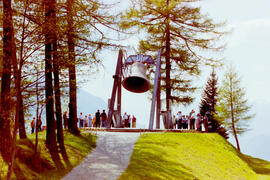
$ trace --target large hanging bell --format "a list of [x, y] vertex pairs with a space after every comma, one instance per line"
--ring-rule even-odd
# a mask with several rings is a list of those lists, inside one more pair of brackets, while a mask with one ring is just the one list
[[150, 88], [150, 82], [147, 80], [146, 75], [146, 66], [140, 62], [135, 62], [131, 65], [130, 70], [130, 74], [125, 78], [124, 79], [122, 83], [123, 87], [129, 91], [136, 93], [142, 93], [148, 91]]

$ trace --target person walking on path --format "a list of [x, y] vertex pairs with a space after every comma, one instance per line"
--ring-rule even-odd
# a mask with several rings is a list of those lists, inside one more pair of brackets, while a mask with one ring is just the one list
[[33, 134], [34, 133], [35, 125], [35, 118], [34, 116], [31, 122], [31, 133]]
[[100, 127], [100, 112], [98, 109], [95, 115], [95, 123], [96, 127]]
[[102, 123], [102, 127], [106, 127], [107, 125], [107, 116], [105, 110], [103, 110], [103, 111], [100, 116], [101, 116]]

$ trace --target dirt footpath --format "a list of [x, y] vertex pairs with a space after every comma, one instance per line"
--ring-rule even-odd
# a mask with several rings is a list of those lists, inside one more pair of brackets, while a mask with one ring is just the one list
[[62, 179], [65, 180], [104, 180], [113, 180], [118, 178], [121, 174], [128, 166], [131, 154], [132, 154], [134, 145], [141, 133], [110, 132], [98, 131], [97, 134], [98, 138], [97, 143], [97, 147], [84, 159], [82, 163], [77, 166], [68, 174]]

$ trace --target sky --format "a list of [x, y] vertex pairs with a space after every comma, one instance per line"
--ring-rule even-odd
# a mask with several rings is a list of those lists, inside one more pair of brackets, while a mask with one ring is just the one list
[[[213, 20], [219, 22], [226, 21], [228, 27], [232, 32], [226, 36], [225, 40], [227, 47], [223, 54], [225, 58], [224, 63], [228, 64], [232, 63], [238, 73], [242, 78], [242, 85], [246, 90], [246, 95], [250, 105], [252, 105], [252, 111], [256, 114], [255, 118], [251, 120], [250, 125], [251, 130], [240, 137], [240, 147], [242, 143], [244, 153], [250, 154], [270, 161], [270, 147], [269, 143], [270, 135], [269, 129], [270, 125], [270, 119], [268, 113], [270, 109], [270, 59], [269, 55], [270, 49], [270, 1], [268, 0], [214, 0], [203, 0], [200, 4], [203, 13], [207, 13]], [[89, 76], [89, 81], [81, 86], [81, 88], [96, 96], [100, 97], [106, 102], [110, 99], [113, 83], [113, 75], [115, 71], [118, 52], [105, 50], [102, 54], [104, 68], [99, 73]], [[137, 122], [141, 128], [148, 128], [150, 109], [149, 93], [136, 94], [127, 91], [123, 89], [122, 100], [122, 112], [126, 112], [137, 117]], [[180, 106], [175, 109], [187, 113], [194, 108], [197, 112], [202, 90], [200, 90], [195, 93], [196, 99], [194, 103], [187, 107]], [[203, 88], [210, 72], [208, 68], [203, 69], [202, 76], [196, 80]], [[135, 48], [138, 41], [138, 37], [133, 37], [122, 43]], [[222, 76], [224, 68], [220, 68], [217, 73], [219, 80], [222, 80]], [[125, 53], [125, 57], [133, 54], [132, 47], [130, 51]], [[257, 142], [257, 147], [251, 142]], [[234, 139], [230, 139], [230, 142], [234, 143]]]

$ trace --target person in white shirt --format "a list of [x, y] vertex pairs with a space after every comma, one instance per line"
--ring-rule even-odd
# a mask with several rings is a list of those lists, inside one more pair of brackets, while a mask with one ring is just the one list
[[200, 114], [197, 114], [196, 121], [195, 119], [196, 129], [199, 131], [201, 131], [201, 118]]
[[131, 128], [132, 116], [130, 114], [128, 121], [128, 127]]
[[176, 116], [177, 122], [177, 129], [180, 129], [181, 128], [182, 120], [182, 114], [180, 110], [177, 114], [177, 118]]
[[83, 127], [84, 125], [84, 121], [82, 112], [80, 112], [79, 121], [79, 127]]
[[124, 115], [123, 119], [124, 117], [124, 123], [125, 123], [124, 127], [128, 127], [128, 118], [129, 120], [127, 113], [125, 111]]
[[189, 117], [189, 122], [190, 128], [191, 130], [195, 129], [194, 125], [195, 121], [195, 112], [192, 108], [192, 112], [191, 110]]

